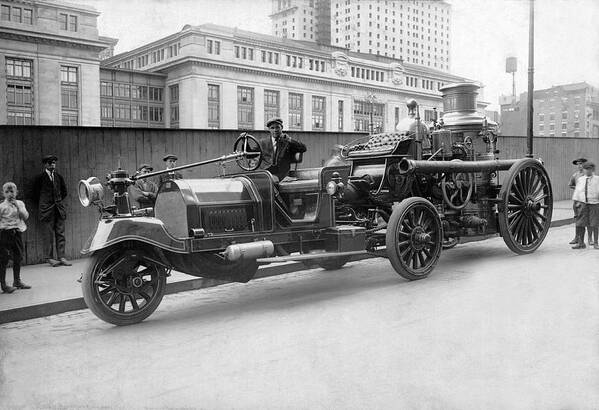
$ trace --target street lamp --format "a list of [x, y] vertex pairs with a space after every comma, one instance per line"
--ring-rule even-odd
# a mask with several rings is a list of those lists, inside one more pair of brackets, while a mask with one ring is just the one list
[[370, 135], [372, 135], [374, 130], [373, 116], [374, 108], [374, 103], [377, 98], [374, 94], [371, 93], [367, 95], [367, 99], [370, 103], [370, 112], [369, 131]]

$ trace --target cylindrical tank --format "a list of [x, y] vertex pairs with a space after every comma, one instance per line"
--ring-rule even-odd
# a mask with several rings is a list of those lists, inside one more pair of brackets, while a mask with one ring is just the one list
[[[486, 117], [477, 111], [477, 98], [480, 87], [477, 83], [456, 83], [443, 86], [440, 90], [442, 94], [444, 113], [442, 118], [444, 127], [456, 131], [463, 131], [470, 130], [474, 128], [482, 129], [485, 124]], [[493, 121], [487, 121], [488, 126], [497, 126]]]

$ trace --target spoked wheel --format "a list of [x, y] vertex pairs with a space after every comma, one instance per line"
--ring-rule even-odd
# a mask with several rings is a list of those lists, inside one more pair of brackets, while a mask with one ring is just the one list
[[388, 257], [393, 267], [399, 275], [409, 280], [414, 280], [426, 278], [434, 268], [440, 255], [443, 240], [441, 219], [436, 209], [430, 202], [422, 198], [414, 197], [402, 201], [393, 211], [389, 220], [386, 236], [386, 247]]
[[160, 303], [165, 293], [166, 281], [166, 275], [165, 268], [155, 262], [149, 252], [141, 249], [126, 249], [113, 247], [96, 252], [90, 259], [88, 267], [83, 275], [82, 286], [84, 300], [91, 311], [102, 320], [115, 325], [131, 325], [142, 321], [153, 313]]
[[548, 174], [544, 168], [538, 161], [528, 158], [516, 163], [510, 168], [508, 176], [500, 191], [500, 205], [499, 222], [501, 234], [508, 248], [517, 254], [525, 254], [534, 252], [542, 243], [549, 229], [551, 222], [553, 203], [552, 190]]
[[253, 171], [259, 168], [262, 161], [262, 148], [256, 139], [251, 135], [243, 132], [237, 139], [234, 144], [233, 149], [235, 153], [243, 154], [236, 161], [239, 167], [247, 171]]

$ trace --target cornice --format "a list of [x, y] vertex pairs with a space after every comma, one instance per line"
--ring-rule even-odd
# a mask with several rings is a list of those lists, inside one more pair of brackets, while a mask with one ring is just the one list
[[20, 41], [29, 43], [44, 44], [74, 48], [86, 49], [96, 51], [101, 51], [109, 47], [110, 44], [101, 42], [100, 41], [96, 42], [88, 40], [75, 39], [73, 40], [40, 34], [32, 32], [25, 33], [21, 33], [0, 29], [0, 38], [9, 40]]
[[441, 95], [422, 92], [415, 90], [394, 87], [386, 85], [363, 84], [345, 81], [340, 79], [312, 77], [290, 72], [257, 69], [247, 66], [239, 66], [213, 62], [196, 59], [187, 59], [185, 60], [180, 60], [176, 63], [160, 69], [161, 72], [167, 68], [171, 68], [181, 64], [190, 63], [194, 66], [222, 69], [235, 72], [251, 74], [256, 74], [268, 77], [300, 81], [306, 83], [327, 86], [333, 85], [354, 90], [357, 89], [365, 91], [368, 93], [374, 93], [384, 91], [390, 93], [400, 93], [406, 95], [435, 99], [441, 101]]

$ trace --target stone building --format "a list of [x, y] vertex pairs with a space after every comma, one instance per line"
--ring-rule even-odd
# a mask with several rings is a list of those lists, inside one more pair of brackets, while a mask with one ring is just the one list
[[272, 0], [272, 34], [286, 38], [332, 45], [352, 51], [404, 59], [405, 62], [445, 71], [450, 71], [451, 29], [451, 3], [440, 0], [295, 0]]
[[[533, 134], [537, 136], [560, 137], [599, 137], [599, 90], [585, 82], [561, 85], [534, 91], [533, 108], [534, 112], [533, 125]], [[501, 112], [501, 130], [504, 135], [526, 135], [527, 113], [527, 93], [521, 93], [519, 100], [509, 97], [500, 98]]]
[[[116, 108], [115, 89], [148, 85], [148, 94], [131, 100], [143, 99], [148, 108], [150, 126], [160, 126], [161, 117], [166, 127], [245, 129], [263, 128], [267, 117], [282, 116], [288, 129], [312, 131], [368, 131], [371, 123], [374, 131], [392, 131], [397, 122], [406, 115], [405, 100], [413, 97], [420, 103], [422, 119], [432, 120], [434, 108], [442, 110], [439, 88], [447, 83], [469, 81], [462, 77], [390, 57], [354, 52], [338, 47], [277, 37], [210, 24], [198, 26], [185, 26], [180, 32], [102, 61], [102, 125], [117, 124], [115, 113], [122, 109], [132, 119], [139, 104], [127, 105]], [[149, 84], [141, 73], [161, 74], [164, 82], [162, 88]], [[118, 70], [131, 72], [129, 80], [118, 74]], [[159, 77], [152, 77], [152, 81], [159, 82]], [[142, 110], [141, 119], [146, 121]]]
[[99, 70], [99, 53], [117, 40], [99, 36], [97, 28], [98, 12], [89, 7], [42, 0], [33, 1], [19, 0], [10, 1], [1, 0], [0, 7], [0, 100], [7, 104], [0, 104], [0, 124], [67, 125], [100, 125]]

